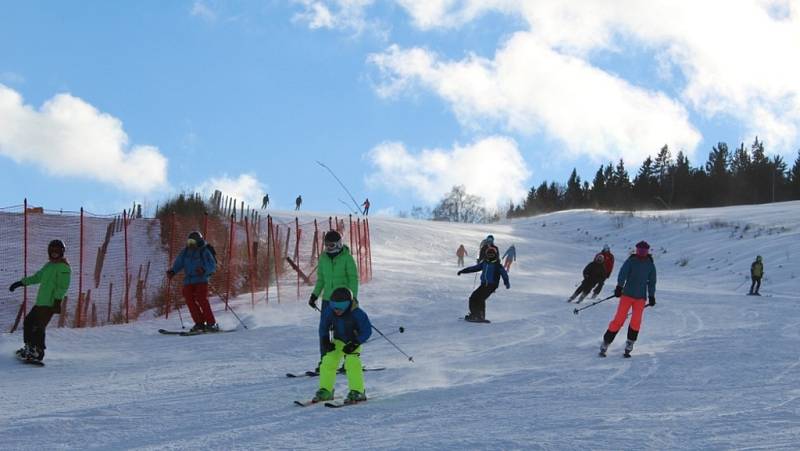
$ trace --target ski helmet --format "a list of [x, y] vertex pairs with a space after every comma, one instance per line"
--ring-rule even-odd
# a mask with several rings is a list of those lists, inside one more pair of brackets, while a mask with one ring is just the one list
[[203, 236], [199, 231], [193, 231], [188, 234], [187, 239], [187, 245], [190, 246], [200, 246], [204, 243]]
[[636, 254], [641, 257], [646, 257], [649, 253], [650, 245], [645, 241], [641, 241], [636, 244]]
[[343, 246], [342, 242], [342, 238], [340, 234], [334, 230], [330, 230], [325, 234], [324, 239], [325, 251], [330, 254], [334, 254], [340, 252]]
[[489, 260], [493, 260], [497, 258], [498, 257], [498, 253], [497, 248], [493, 246], [489, 246], [486, 250], [485, 255], [488, 261]]
[[55, 239], [50, 241], [48, 245], [48, 256], [51, 256], [51, 254], [56, 253], [58, 254], [58, 259], [63, 258], [66, 250], [65, 245], [63, 241], [59, 239]]
[[758, 255], [756, 258], [756, 261], [761, 262], [762, 260], [762, 256]]
[[604, 261], [604, 256], [601, 254], [597, 254], [594, 260], [599, 263], [603, 263]]
[[602, 252], [610, 252], [610, 248], [608, 244], [605, 244], [602, 249]]
[[335, 310], [344, 311], [348, 309], [351, 305], [353, 298], [352, 291], [345, 287], [340, 287], [335, 289], [331, 295], [330, 304], [331, 308]]
[[493, 243], [494, 239], [493, 235], [489, 234], [491, 235], [487, 235], [486, 239], [485, 239], [487, 243]]

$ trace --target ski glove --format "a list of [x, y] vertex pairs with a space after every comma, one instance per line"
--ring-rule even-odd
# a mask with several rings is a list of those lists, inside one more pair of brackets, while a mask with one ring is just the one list
[[655, 306], [656, 304], [655, 296], [654, 295], [650, 295], [652, 296], [649, 296], [649, 301], [648, 305], [651, 307]]
[[195, 271], [195, 272], [198, 276], [202, 276], [205, 272], [205, 269], [202, 267], [198, 266]]
[[344, 346], [343, 351], [346, 354], [352, 354], [356, 351], [360, 344], [356, 341], [355, 340], [348, 343]]
[[312, 293], [310, 296], [308, 303], [309, 306], [314, 309], [317, 309], [316, 302], [318, 298], [318, 296]]
[[623, 287], [618, 285], [619, 286], [616, 286], [614, 293], [614, 297], [621, 297], [622, 295]]
[[20, 281], [15, 281], [17, 282], [12, 283], [9, 288], [9, 291], [13, 292], [16, 289], [25, 285]]
[[326, 353], [331, 352], [335, 350], [335, 345], [330, 340], [326, 339], [322, 342], [322, 348], [325, 354]]
[[457, 273], [458, 277], [459, 276], [463, 274], [463, 270], [459, 270]]
[[168, 270], [166, 274], [167, 274], [167, 277], [171, 279], [171, 278], [175, 276], [175, 272], [171, 270]]

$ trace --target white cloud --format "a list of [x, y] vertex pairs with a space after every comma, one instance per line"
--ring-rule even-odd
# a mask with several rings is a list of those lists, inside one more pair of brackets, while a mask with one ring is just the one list
[[144, 145], [128, 146], [128, 139], [120, 120], [95, 108], [81, 99], [68, 94], [58, 94], [43, 104], [40, 110], [24, 104], [21, 95], [4, 85], [0, 84], [0, 154], [8, 157], [19, 163], [28, 163], [39, 167], [51, 174], [62, 176], [75, 176], [99, 181], [130, 192], [145, 193], [165, 186], [167, 177], [167, 160], [156, 147]]
[[592, 66], [580, 58], [558, 53], [527, 31], [515, 34], [491, 60], [473, 55], [459, 61], [444, 61], [428, 50], [417, 48], [405, 50], [393, 45], [384, 53], [370, 56], [370, 61], [382, 72], [384, 81], [378, 88], [379, 95], [392, 96], [418, 85], [435, 92], [449, 103], [462, 123], [473, 128], [487, 127], [486, 119], [495, 121], [510, 130], [524, 134], [531, 134], [543, 131], [547, 136], [560, 141], [574, 155], [585, 154], [601, 160], [614, 159], [621, 155], [627, 160], [640, 161], [666, 143], [672, 148], [693, 151], [700, 139], [700, 134], [689, 122], [687, 111], [678, 103], [662, 93], [645, 90]]
[[262, 197], [266, 191], [264, 184], [257, 179], [255, 175], [251, 174], [241, 174], [236, 178], [232, 178], [225, 174], [220, 177], [214, 177], [207, 180], [200, 184], [194, 191], [208, 195], [212, 194], [214, 190], [219, 190], [226, 196], [244, 202], [251, 207], [258, 208], [261, 204]]
[[215, 22], [217, 19], [217, 13], [208, 5], [202, 1], [198, 0], [193, 3], [190, 13], [192, 16], [199, 17], [209, 22]]
[[456, 185], [465, 185], [467, 193], [480, 196], [486, 201], [486, 205], [492, 208], [505, 205], [510, 200], [517, 202], [523, 198], [527, 192], [526, 183], [530, 173], [516, 143], [512, 139], [493, 135], [466, 146], [455, 145], [453, 149], [426, 149], [416, 155], [411, 154], [402, 143], [388, 142], [377, 146], [369, 152], [368, 157], [377, 171], [366, 180], [373, 187], [381, 186], [393, 192], [403, 192], [412, 191], [417, 197], [430, 204], [437, 202]]
[[295, 15], [295, 20], [307, 23], [310, 29], [328, 29], [349, 30], [358, 34], [367, 29], [375, 29], [375, 24], [366, 19], [366, 9], [373, 4], [375, 0], [292, 0], [303, 7], [303, 11]]
[[[800, 137], [800, 45], [800, 2], [793, 0], [713, 0], [691, 1], [655, 0], [650, 1], [624, 0], [599, 2], [595, 0], [534, 0], [524, 2], [512, 0], [396, 0], [410, 15], [414, 24], [421, 29], [458, 27], [492, 10], [522, 18], [528, 23], [529, 42], [539, 47], [507, 55], [510, 59], [500, 62], [500, 56], [511, 46], [507, 43], [492, 63], [498, 65], [502, 63], [516, 72], [516, 78], [529, 80], [526, 86], [516, 88], [525, 95], [553, 87], [548, 84], [541, 88], [531, 66], [544, 66], [554, 60], [536, 61], [544, 49], [566, 62], [573, 58], [567, 66], [560, 65], [558, 70], [571, 69], [573, 64], [601, 71], [589, 63], [594, 51], [616, 52], [622, 55], [630, 45], [650, 50], [662, 74], [668, 74], [670, 65], [682, 74], [680, 98], [671, 100], [673, 106], [688, 108], [710, 118], [732, 118], [744, 125], [743, 138], [758, 134], [775, 150], [793, 152]], [[668, 100], [663, 94], [634, 89], [615, 90], [628, 94], [616, 103], [630, 111], [645, 106], [641, 96]], [[476, 94], [455, 92], [447, 100], [462, 103], [475, 100]], [[458, 83], [463, 73], [454, 72], [439, 85]], [[669, 107], [665, 113], [665, 120], [675, 124], [675, 108]], [[573, 82], [586, 81], [572, 71], [564, 75]], [[684, 139], [692, 134], [695, 129], [683, 127], [682, 134]], [[639, 134], [637, 121], [628, 125], [634, 135]], [[631, 134], [622, 129], [611, 132], [618, 137]], [[627, 136], [623, 141], [637, 142], [636, 136]], [[393, 77], [404, 81], [406, 77], [395, 73]], [[580, 86], [574, 84], [565, 88], [581, 90]], [[653, 118], [659, 111], [653, 111], [645, 117]], [[570, 109], [566, 112], [581, 114], [581, 110]], [[495, 74], [491, 81], [499, 81], [499, 74]], [[540, 109], [553, 106], [541, 104]], [[591, 72], [579, 68], [585, 75]], [[606, 114], [618, 114], [613, 109]], [[658, 106], [660, 99], [650, 106]], [[531, 116], [535, 123], [539, 116]]]

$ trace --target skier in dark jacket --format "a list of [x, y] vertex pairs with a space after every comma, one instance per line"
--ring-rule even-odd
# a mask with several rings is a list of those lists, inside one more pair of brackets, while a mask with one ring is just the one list
[[756, 259], [751, 265], [751, 277], [752, 281], [750, 289], [749, 295], [756, 295], [760, 296], [759, 289], [760, 291], [761, 280], [763, 276], [763, 263], [762, 258], [760, 255], [756, 257]]
[[482, 240], [479, 246], [479, 254], [476, 262], [479, 263], [486, 259], [486, 250], [493, 247], [499, 256], [499, 248], [495, 244], [493, 235], [489, 235], [483, 240]]
[[35, 304], [24, 319], [24, 347], [15, 352], [20, 359], [35, 362], [41, 362], [45, 353], [45, 330], [53, 315], [61, 313], [61, 303], [70, 285], [71, 269], [65, 257], [65, 244], [60, 240], [56, 239], [51, 241], [48, 246], [48, 253], [49, 261], [38, 271], [33, 275], [14, 282], [8, 289], [13, 292], [16, 288], [39, 284], [39, 288]]
[[605, 281], [612, 275], [615, 261], [615, 258], [613, 254], [610, 250], [610, 247], [606, 244], [598, 255], [603, 255], [603, 265], [605, 269], [605, 276], [603, 280], [601, 280], [594, 290], [591, 297], [594, 298], [598, 296], [602, 289]]
[[570, 297], [567, 302], [570, 302], [580, 295], [576, 303], [582, 302], [596, 284], [602, 284], [606, 277], [604, 263], [604, 259], [603, 255], [599, 254], [595, 256], [593, 261], [586, 265], [583, 271], [583, 279], [581, 283], [575, 291]]
[[366, 313], [358, 307], [350, 290], [343, 286], [334, 290], [327, 305], [324, 306], [319, 327], [319, 337], [323, 344], [325, 352], [320, 368], [319, 388], [313, 399], [314, 402], [332, 400], [334, 395], [334, 388], [338, 366], [343, 357], [348, 382], [349, 392], [344, 402], [348, 404], [366, 401], [362, 364], [360, 359], [361, 345], [370, 338], [372, 326]]
[[498, 252], [492, 245], [486, 249], [485, 256], [485, 260], [467, 268], [461, 270], [456, 274], [471, 273], [481, 271], [481, 283], [479, 287], [473, 291], [469, 299], [469, 305], [470, 313], [464, 317], [466, 321], [486, 321], [485, 316], [485, 303], [489, 296], [498, 288], [500, 278], [502, 277], [506, 290], [510, 288], [509, 278], [507, 273], [498, 259]]
[[633, 310], [628, 330], [624, 356], [629, 357], [639, 333], [646, 299], [650, 300], [646, 305], [653, 307], [656, 303], [655, 296], [657, 275], [653, 259], [649, 252], [650, 246], [646, 241], [640, 241], [636, 246], [636, 253], [630, 256], [619, 270], [618, 281], [614, 294], [620, 301], [616, 313], [604, 335], [599, 355], [605, 358], [608, 347], [613, 341], [618, 332], [624, 324], [629, 310]]

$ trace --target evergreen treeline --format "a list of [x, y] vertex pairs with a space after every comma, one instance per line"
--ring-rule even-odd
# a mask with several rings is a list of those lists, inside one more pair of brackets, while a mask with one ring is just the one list
[[521, 205], [510, 205], [507, 217], [518, 217], [573, 208], [628, 209], [674, 209], [762, 203], [800, 199], [800, 150], [791, 170], [780, 156], [766, 157], [763, 142], [756, 139], [748, 149], [743, 143], [732, 151], [723, 141], [713, 147], [705, 164], [700, 167], [692, 167], [687, 157], [680, 151], [674, 159], [666, 144], [655, 158], [648, 157], [642, 164], [632, 181], [622, 159], [615, 165], [610, 163], [598, 169], [591, 184], [582, 180], [574, 169], [565, 185], [545, 181], [537, 187], [532, 187]]

